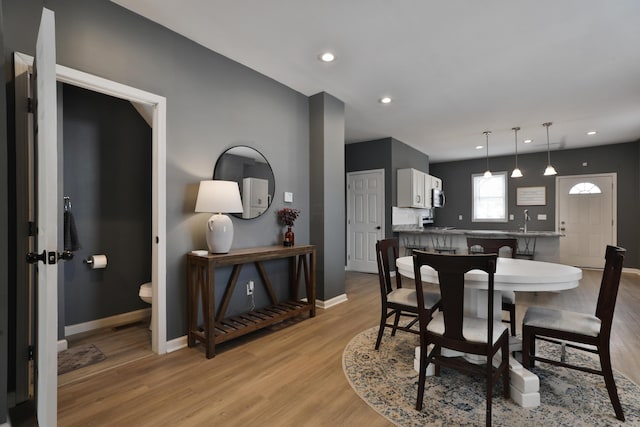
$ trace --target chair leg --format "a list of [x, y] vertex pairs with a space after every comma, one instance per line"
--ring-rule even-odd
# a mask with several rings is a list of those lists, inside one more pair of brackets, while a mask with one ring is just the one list
[[509, 309], [510, 322], [511, 336], [516, 336], [516, 308], [515, 304], [510, 304]]
[[400, 310], [395, 310], [395, 315], [393, 327], [392, 331], [391, 336], [395, 336], [396, 331], [399, 323], [400, 317]]
[[534, 360], [530, 356], [535, 354], [535, 334], [531, 332], [529, 327], [523, 326], [523, 337], [522, 346], [523, 344], [522, 353], [522, 365], [526, 368], [530, 368], [534, 367]]
[[385, 307], [381, 312], [381, 319], [377, 338], [375, 346], [375, 350], [378, 350], [381, 342], [382, 337], [384, 332], [387, 316], [386, 317], [387, 311]]
[[494, 386], [493, 379], [493, 369], [492, 364], [489, 359], [487, 362], [486, 382], [487, 380], [486, 387], [486, 426], [491, 427], [492, 423], [492, 406], [493, 384]]
[[613, 375], [608, 343], [607, 343], [599, 348], [599, 353], [601, 366], [607, 390], [617, 418], [622, 421], [625, 421], [625, 419], [619, 398], [617, 392], [617, 390]]
[[421, 411], [423, 406], [424, 390], [426, 379], [426, 374], [428, 354], [428, 347], [424, 339], [421, 339], [420, 352], [420, 361], [419, 378], [417, 398], [416, 405], [416, 410]]

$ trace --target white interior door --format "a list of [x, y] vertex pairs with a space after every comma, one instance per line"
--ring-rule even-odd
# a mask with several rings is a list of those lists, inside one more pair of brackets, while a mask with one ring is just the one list
[[35, 197], [36, 201], [35, 218], [37, 227], [36, 252], [45, 255], [43, 260], [37, 263], [36, 283], [37, 327], [36, 350], [36, 399], [38, 424], [42, 427], [56, 426], [57, 420], [57, 252], [58, 187], [57, 182], [57, 130], [55, 33], [54, 12], [43, 8], [36, 48], [36, 55], [34, 65], [34, 78], [35, 136], [36, 140], [35, 159]]
[[375, 251], [375, 243], [384, 236], [384, 169], [349, 173], [347, 177], [348, 187], [347, 222], [348, 237], [347, 266], [348, 270], [373, 273], [377, 272], [377, 265]]
[[556, 218], [558, 231], [565, 234], [560, 239], [560, 261], [565, 264], [583, 267], [602, 268], [605, 262], [604, 257], [606, 245], [611, 244], [616, 244], [616, 201], [615, 194], [616, 174], [599, 174], [597, 175], [587, 175], [560, 177], [556, 178], [557, 211]]

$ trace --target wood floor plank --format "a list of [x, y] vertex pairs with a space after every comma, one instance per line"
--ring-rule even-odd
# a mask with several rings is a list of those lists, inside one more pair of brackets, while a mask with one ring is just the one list
[[[315, 319], [303, 316], [216, 346], [216, 358], [205, 359], [203, 346], [187, 348], [162, 356], [155, 355], [104, 371], [59, 387], [59, 426], [109, 426], [113, 425], [194, 426], [342, 426], [365, 425], [372, 427], [392, 425], [358, 397], [347, 382], [342, 369], [342, 352], [349, 340], [358, 333], [377, 324], [379, 320], [379, 292], [377, 275], [348, 272], [346, 286], [348, 301], [326, 310], [318, 310]], [[612, 353], [614, 368], [640, 384], [640, 366], [635, 356], [640, 353], [640, 309], [640, 275], [624, 273], [612, 333]], [[516, 299], [519, 325], [527, 305], [546, 305], [593, 313], [602, 272], [585, 270], [580, 288], [560, 293], [518, 293]]]

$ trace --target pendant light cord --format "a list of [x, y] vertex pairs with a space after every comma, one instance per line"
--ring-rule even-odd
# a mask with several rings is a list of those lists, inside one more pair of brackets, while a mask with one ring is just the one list
[[484, 133], [486, 137], [486, 170], [489, 171], [489, 160], [488, 156], [489, 144], [488, 140], [490, 132], [492, 131], [486, 131], [482, 133]]
[[548, 165], [550, 165], [550, 151], [549, 132], [549, 127], [552, 123], [550, 122], [548, 122], [543, 124], [544, 127], [545, 125], [547, 137], [548, 153]]
[[518, 168], [518, 159], [517, 140], [517, 133], [520, 129], [520, 127], [514, 127], [513, 130], [514, 130], [515, 138], [515, 157], [516, 163], [515, 161], [516, 167], [517, 170]]

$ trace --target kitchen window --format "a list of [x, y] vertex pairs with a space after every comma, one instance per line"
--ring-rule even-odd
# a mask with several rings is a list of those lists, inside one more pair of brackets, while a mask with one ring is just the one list
[[482, 174], [472, 174], [472, 222], [507, 222], [507, 171], [503, 172], [493, 172], [491, 177], [486, 177]]

